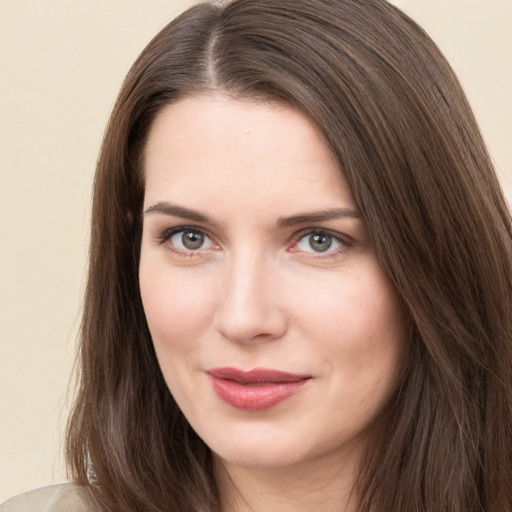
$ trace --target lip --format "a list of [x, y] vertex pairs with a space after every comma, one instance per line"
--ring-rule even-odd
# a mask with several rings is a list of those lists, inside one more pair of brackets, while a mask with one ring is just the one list
[[293, 374], [276, 370], [264, 369], [257, 369], [246, 371], [227, 367], [225, 368], [215, 368], [207, 371], [211, 379], [213, 389], [222, 401], [235, 408], [248, 411], [261, 411], [269, 409], [275, 406], [299, 392], [312, 377], [308, 375]]

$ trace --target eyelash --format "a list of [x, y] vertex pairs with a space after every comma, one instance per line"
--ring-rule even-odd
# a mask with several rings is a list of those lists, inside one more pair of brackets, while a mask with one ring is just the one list
[[[207, 232], [194, 226], [179, 226], [174, 228], [168, 229], [163, 232], [161, 236], [158, 237], [157, 241], [159, 245], [163, 245], [170, 241], [173, 236], [179, 233], [194, 233], [202, 235], [206, 237], [211, 240], [212, 238]], [[200, 250], [195, 251], [193, 250], [184, 251], [176, 248], [170, 243], [167, 247], [170, 252], [180, 257], [189, 258], [196, 257], [201, 255]]]
[[[295, 246], [303, 239], [308, 236], [315, 235], [322, 235], [330, 237], [334, 241], [340, 244], [340, 248], [332, 251], [327, 250], [325, 253], [312, 251], [302, 251], [294, 249], [290, 249], [291, 253], [301, 252], [308, 253], [310, 258], [323, 260], [335, 257], [344, 252], [354, 245], [354, 240], [347, 235], [342, 234], [323, 228], [307, 228], [293, 235], [291, 247]], [[209, 234], [202, 229], [192, 226], [179, 226], [165, 231], [157, 239], [158, 245], [165, 245], [175, 234], [188, 232], [202, 235], [211, 240], [213, 239]], [[176, 248], [172, 244], [168, 244], [168, 250], [180, 257], [189, 258], [202, 256], [201, 249], [184, 251]]]
[[[333, 241], [337, 242], [340, 246], [339, 248], [331, 251], [327, 250], [326, 252], [314, 252], [316, 251], [307, 252], [309, 258], [324, 260], [331, 258], [334, 258], [343, 253], [348, 249], [353, 246], [354, 240], [347, 235], [338, 233], [324, 228], [308, 228], [296, 233], [293, 237], [293, 242], [292, 247], [297, 245], [304, 238], [314, 235], [321, 235], [330, 237]], [[307, 251], [293, 250], [292, 248], [291, 252], [305, 252]]]

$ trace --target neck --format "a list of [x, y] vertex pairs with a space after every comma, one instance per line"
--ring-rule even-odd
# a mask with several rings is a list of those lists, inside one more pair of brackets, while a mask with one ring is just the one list
[[291, 466], [267, 468], [240, 466], [215, 457], [215, 470], [221, 501], [221, 512], [297, 512], [355, 512], [355, 507], [353, 490], [354, 486], [355, 460], [346, 459], [327, 462], [323, 459], [298, 463]]

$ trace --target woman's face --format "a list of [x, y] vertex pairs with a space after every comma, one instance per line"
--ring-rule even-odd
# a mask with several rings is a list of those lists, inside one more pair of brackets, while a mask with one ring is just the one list
[[364, 445], [366, 429], [394, 392], [405, 349], [405, 328], [397, 295], [379, 266], [365, 226], [329, 149], [308, 120], [292, 108], [277, 104], [235, 100], [220, 96], [191, 97], [164, 108], [153, 124], [146, 147], [144, 222], [140, 268], [141, 296], [159, 362], [169, 389], [193, 428], [220, 459], [239, 466], [284, 467], [295, 463], [358, 454]]

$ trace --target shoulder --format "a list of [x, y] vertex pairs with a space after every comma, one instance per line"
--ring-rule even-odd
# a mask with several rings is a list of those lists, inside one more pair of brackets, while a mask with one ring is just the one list
[[66, 484], [53, 485], [30, 491], [14, 497], [0, 505], [0, 512], [95, 512], [98, 510], [95, 506], [89, 492], [86, 488], [73, 483], [64, 483]]

